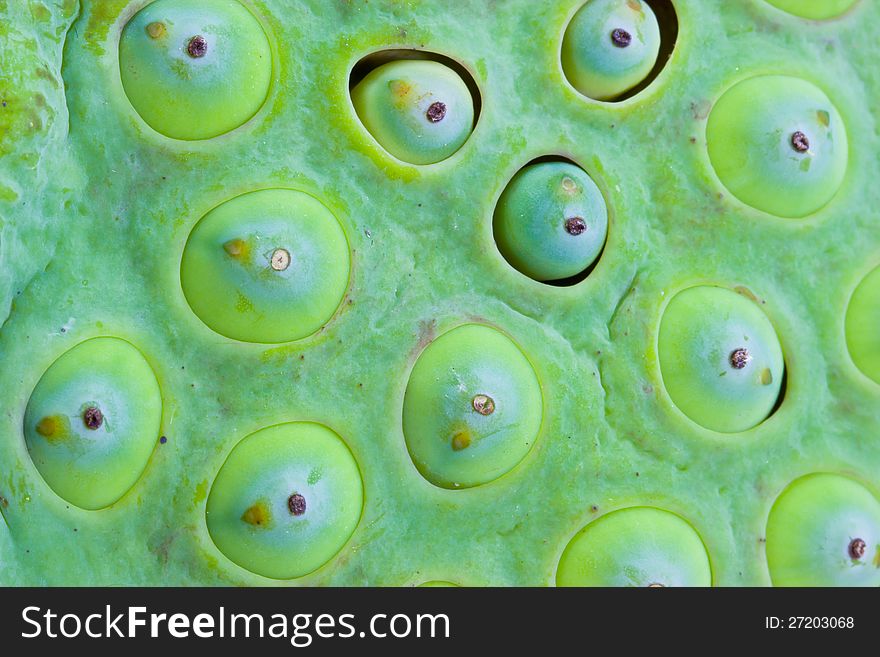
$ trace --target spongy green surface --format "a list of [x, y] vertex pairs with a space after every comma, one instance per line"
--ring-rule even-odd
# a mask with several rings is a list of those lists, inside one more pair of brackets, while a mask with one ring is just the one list
[[[134, 112], [121, 87], [117, 50], [120, 29], [144, 1], [0, 1], [0, 282], [0, 584], [273, 584], [233, 564], [213, 545], [204, 522], [207, 492], [220, 466], [238, 440], [264, 426], [306, 419], [328, 425], [348, 443], [364, 477], [364, 511], [359, 526], [338, 556], [296, 584], [404, 585], [439, 579], [466, 585], [549, 585], [567, 542], [592, 518], [626, 506], [657, 506], [686, 517], [704, 541], [717, 585], [770, 584], [763, 538], [770, 508], [782, 489], [799, 476], [820, 470], [848, 474], [878, 493], [880, 466], [880, 387], [857, 370], [846, 351], [843, 317], [853, 289], [880, 260], [879, 67], [880, 7], [863, 0], [841, 19], [813, 23], [782, 12], [762, 0], [674, 1], [680, 27], [673, 56], [651, 86], [623, 103], [603, 104], [582, 97], [566, 82], [558, 59], [562, 33], [580, 1], [491, 3], [376, 0], [255, 0], [249, 4], [271, 37], [275, 74], [267, 103], [250, 122], [225, 136], [202, 142], [174, 142], [150, 130]], [[341, 309], [316, 336], [282, 346], [239, 343], [212, 332], [191, 312], [180, 287], [180, 257], [191, 228], [209, 209], [239, 194], [265, 187], [291, 187], [315, 195], [339, 217], [352, 249], [352, 282]], [[416, 356], [434, 336], [466, 321], [489, 323], [512, 337], [532, 362], [544, 389], [544, 421], [536, 445], [514, 470], [492, 483], [466, 490], [441, 490], [423, 479], [408, 456], [401, 425], [403, 393]], [[117, 504], [100, 511], [82, 511], [59, 498], [39, 476], [26, 450], [21, 424], [28, 398], [47, 366], [73, 345], [96, 335], [115, 335], [136, 344], [155, 370], [163, 396], [162, 435], [141, 478]], [[828, 205], [803, 220], [780, 219], [745, 206], [722, 188], [709, 162], [705, 144], [706, 117], [714, 101], [734, 82], [756, 74], [798, 75], [822, 88], [840, 111], [851, 143], [843, 186]], [[691, 422], [673, 406], [662, 384], [655, 350], [663, 306], [677, 290], [700, 283], [746, 288], [757, 299], [779, 334], [788, 369], [785, 396], [778, 412], [749, 432], [716, 435]], [[360, 124], [348, 98], [349, 71], [363, 56], [387, 48], [420, 48], [454, 58], [470, 71], [480, 90], [482, 109], [471, 139], [447, 161], [421, 168], [391, 160]], [[492, 240], [494, 202], [516, 171], [537, 156], [560, 154], [581, 165], [601, 187], [610, 209], [609, 238], [597, 267], [577, 285], [556, 288], [530, 280], [506, 264]]]

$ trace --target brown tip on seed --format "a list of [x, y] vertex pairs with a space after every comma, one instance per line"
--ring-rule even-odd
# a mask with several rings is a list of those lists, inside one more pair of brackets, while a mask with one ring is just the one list
[[159, 38], [165, 34], [166, 30], [165, 25], [160, 22], [152, 22], [146, 26], [146, 31], [149, 36], [154, 39]]
[[436, 123], [444, 119], [447, 109], [446, 105], [442, 102], [436, 101], [427, 108], [426, 117], [431, 123]]
[[567, 233], [573, 236], [579, 235], [583, 233], [587, 230], [587, 225], [583, 218], [579, 217], [566, 218], [564, 226]]
[[472, 403], [473, 409], [478, 413], [485, 416], [491, 415], [495, 410], [495, 401], [490, 397], [483, 394], [478, 394], [473, 398]]
[[196, 35], [191, 38], [188, 43], [186, 49], [188, 54], [193, 58], [200, 58], [206, 55], [207, 51], [207, 40], [202, 35]]
[[272, 254], [270, 260], [270, 265], [273, 270], [278, 271], [284, 271], [289, 267], [291, 260], [290, 254], [286, 249], [280, 248], [276, 248]]
[[632, 35], [627, 31], [621, 28], [616, 28], [611, 33], [611, 40], [614, 45], [620, 48], [624, 48], [629, 46], [632, 40]]
[[808, 137], [802, 131], [796, 131], [791, 136], [791, 144], [794, 150], [800, 153], [803, 153], [809, 150], [810, 145]]
[[848, 549], [849, 554], [852, 559], [858, 560], [864, 557], [867, 546], [865, 541], [860, 538], [854, 538], [850, 543]]
[[300, 516], [304, 514], [306, 510], [306, 500], [300, 493], [294, 493], [289, 497], [287, 502], [290, 513], [295, 516]]
[[100, 428], [103, 423], [104, 417], [100, 409], [94, 406], [89, 406], [83, 413], [83, 421], [86, 427], [91, 430], [96, 430]]
[[731, 352], [729, 358], [729, 362], [734, 369], [740, 370], [746, 367], [746, 366], [751, 360], [751, 356], [747, 349], [743, 348], [738, 348]]

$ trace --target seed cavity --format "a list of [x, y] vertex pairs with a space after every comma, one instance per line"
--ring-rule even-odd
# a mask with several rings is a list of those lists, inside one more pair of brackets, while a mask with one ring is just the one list
[[166, 28], [164, 24], [160, 22], [152, 22], [146, 26], [146, 32], [150, 38], [157, 39], [163, 36], [166, 32]]
[[95, 406], [88, 406], [83, 413], [83, 422], [86, 427], [91, 430], [97, 430], [103, 425], [104, 417], [100, 409]]
[[734, 369], [739, 370], [745, 368], [752, 359], [751, 355], [746, 348], [741, 347], [732, 351], [729, 357], [729, 362]]
[[460, 451], [466, 449], [471, 443], [471, 437], [469, 432], [465, 431], [458, 431], [453, 435], [451, 443], [452, 449], [455, 451]]
[[255, 527], [267, 527], [271, 519], [271, 515], [268, 506], [265, 502], [261, 501], [249, 507], [241, 516], [241, 520]]
[[564, 226], [567, 233], [573, 236], [579, 236], [587, 230], [587, 225], [584, 219], [579, 217], [566, 218]]
[[190, 57], [195, 58], [200, 58], [205, 56], [207, 52], [207, 41], [204, 36], [196, 35], [189, 40], [186, 50]]
[[802, 131], [796, 131], [791, 136], [791, 144], [793, 149], [799, 153], [803, 153], [809, 151], [810, 143], [808, 138]]
[[439, 122], [445, 118], [447, 110], [446, 106], [443, 102], [435, 101], [428, 108], [426, 112], [426, 117], [431, 123], [435, 123]]
[[484, 416], [491, 415], [495, 410], [495, 403], [492, 398], [484, 394], [478, 394], [473, 398], [472, 403], [473, 409], [478, 413]]
[[848, 549], [849, 556], [854, 560], [859, 560], [863, 558], [866, 552], [867, 544], [862, 538], [854, 538], [850, 543]]
[[273, 252], [270, 259], [270, 265], [273, 270], [278, 271], [283, 271], [287, 269], [291, 262], [291, 257], [289, 252], [285, 249], [281, 248], [277, 248]]
[[625, 48], [629, 46], [632, 40], [632, 35], [627, 31], [621, 28], [616, 28], [611, 33], [611, 40], [614, 45], [620, 48]]
[[300, 516], [304, 514], [306, 510], [306, 500], [300, 493], [293, 493], [288, 499], [287, 503], [290, 513], [295, 516]]

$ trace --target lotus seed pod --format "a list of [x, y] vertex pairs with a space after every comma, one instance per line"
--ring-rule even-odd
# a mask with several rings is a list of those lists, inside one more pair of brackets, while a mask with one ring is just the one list
[[225, 336], [246, 342], [277, 343], [300, 339], [314, 333], [330, 320], [344, 296], [349, 281], [350, 257], [346, 236], [336, 217], [318, 200], [303, 192], [281, 189], [268, 189], [241, 195], [214, 208], [198, 222], [187, 241], [181, 264], [181, 283], [186, 298], [196, 315], [213, 330]]
[[675, 295], [664, 311], [659, 329], [658, 352], [663, 383], [673, 403], [690, 419], [708, 429], [725, 433], [741, 432], [754, 427], [769, 415], [779, 397], [784, 369], [784, 362], [781, 348], [773, 326], [757, 305], [738, 293], [720, 287], [698, 286], [689, 288]]
[[700, 537], [689, 523], [671, 512], [649, 507], [631, 507], [606, 514], [590, 523], [573, 538], [565, 549], [559, 563], [556, 580], [558, 586], [676, 587], [684, 586], [695, 587], [712, 586], [712, 573], [708, 555]]
[[657, 61], [661, 40], [659, 25], [651, 7], [641, 0], [589, 0], [578, 11], [566, 29], [562, 43], [562, 66], [568, 81], [581, 93], [596, 100], [611, 100], [630, 90], [646, 79]]
[[846, 12], [854, 5], [857, 0], [766, 0], [769, 4], [794, 15], [813, 20], [824, 20], [836, 17]]
[[162, 408], [160, 389], [153, 371], [141, 353], [127, 341], [113, 337], [99, 337], [82, 342], [60, 356], [41, 377], [28, 402], [24, 420], [24, 434], [28, 450], [38, 471], [52, 490], [71, 504], [90, 510], [100, 509], [114, 504], [134, 486], [143, 472], [159, 437]]
[[181, 140], [204, 140], [229, 132], [250, 120], [264, 103], [272, 77], [272, 54], [266, 34], [257, 19], [238, 0], [156, 0], [143, 8], [125, 25], [119, 44], [120, 72], [125, 93], [136, 111], [149, 126], [165, 136]]
[[863, 373], [874, 381], [880, 383], [880, 311], [880, 266], [868, 274], [859, 284], [853, 294], [848, 307], [846, 317], [846, 340], [850, 355], [856, 365]]
[[494, 235], [500, 251], [512, 266], [533, 279], [541, 281], [557, 280], [575, 276], [588, 268], [599, 256], [607, 236], [608, 214], [604, 198], [594, 181], [578, 166], [565, 162], [545, 162], [528, 165], [517, 173], [502, 193], [494, 214]]
[[722, 184], [742, 202], [764, 212], [787, 218], [801, 218], [818, 211], [834, 197], [841, 185], [847, 169], [848, 147], [846, 130], [838, 111], [826, 95], [811, 83], [790, 76], [768, 75], [750, 78], [735, 84], [720, 97], [709, 114], [706, 138], [711, 163]]
[[441, 63], [428, 60], [400, 60], [387, 63], [374, 69], [351, 90], [351, 99], [358, 116], [368, 131], [383, 148], [394, 157], [405, 162], [421, 165], [436, 163], [451, 156], [464, 144], [473, 130], [474, 118], [473, 98], [466, 84], [456, 72]]
[[525, 457], [536, 441], [542, 420], [542, 391], [534, 369], [519, 347], [499, 330], [487, 326], [470, 324], [457, 327], [434, 340], [418, 357], [406, 388], [403, 410], [403, 431], [411, 457], [421, 474], [435, 485], [446, 488], [466, 488], [488, 483], [510, 471]]
[[770, 575], [774, 586], [880, 586], [880, 501], [864, 486], [851, 478], [835, 474], [821, 473], [802, 477], [788, 486], [774, 503], [767, 522], [766, 551]]
[[358, 466], [349, 449], [339, 436], [325, 426], [308, 422], [295, 422], [265, 428], [251, 434], [236, 444], [217, 474], [211, 489], [206, 508], [207, 525], [211, 537], [221, 552], [241, 567], [268, 578], [291, 579], [306, 575], [328, 562], [348, 541], [360, 519], [363, 502], [363, 487]]

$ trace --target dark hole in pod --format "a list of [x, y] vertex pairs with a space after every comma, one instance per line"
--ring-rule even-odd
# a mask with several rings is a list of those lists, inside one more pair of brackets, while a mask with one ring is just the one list
[[677, 15], [672, 0], [641, 0], [651, 7], [657, 19], [661, 37], [661, 42], [656, 63], [644, 80], [612, 101], [617, 102], [630, 98], [638, 94], [653, 82], [666, 65], [675, 47], [679, 29]]

